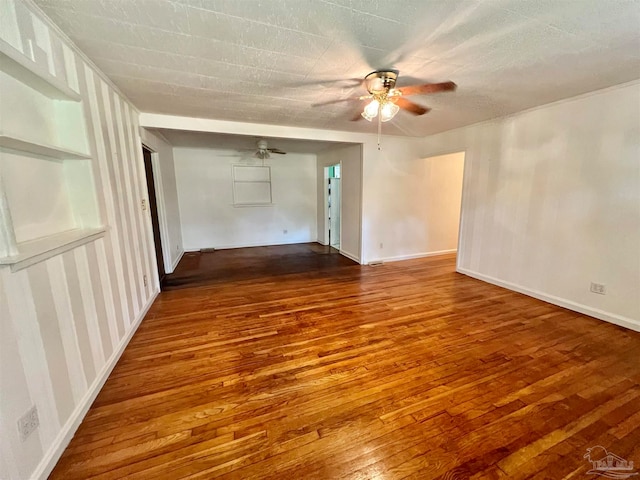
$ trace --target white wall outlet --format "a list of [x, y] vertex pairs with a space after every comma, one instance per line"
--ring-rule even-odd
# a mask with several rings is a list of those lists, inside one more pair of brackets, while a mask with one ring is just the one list
[[383, 249], [383, 244], [381, 241], [379, 244], [379, 248], [382, 249]]
[[38, 415], [37, 408], [34, 404], [17, 422], [18, 430], [21, 441], [24, 442], [33, 431], [36, 430], [39, 425], [39, 419]]
[[147, 286], [148, 282], [147, 277], [147, 275], [143, 275], [143, 282], [144, 286]]
[[603, 284], [596, 283], [591, 281], [590, 290], [593, 293], [604, 295], [606, 294], [606, 286]]
[[141, 202], [141, 207], [143, 211], [146, 211], [147, 209], [147, 203], [146, 199], [142, 199]]

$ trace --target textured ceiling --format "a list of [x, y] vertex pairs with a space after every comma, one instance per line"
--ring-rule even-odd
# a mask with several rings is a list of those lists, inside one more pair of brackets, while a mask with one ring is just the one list
[[174, 147], [205, 148], [254, 151], [257, 147], [258, 140], [263, 139], [267, 140], [269, 148], [276, 148], [289, 153], [318, 153], [322, 151], [346, 144], [341, 143], [322, 141], [303, 140], [297, 139], [242, 135], [221, 134], [205, 132], [199, 132], [165, 129], [157, 129]]
[[400, 70], [399, 86], [419, 79], [426, 82], [455, 81], [459, 86], [457, 92], [411, 98], [434, 110], [419, 118], [403, 112], [383, 127], [386, 134], [425, 135], [481, 121], [640, 77], [640, 0], [241, 0], [35, 0], [38, 4], [142, 111], [227, 120], [344, 130], [375, 132], [373, 123], [348, 121], [358, 111], [358, 102], [318, 106], [314, 104], [363, 93], [362, 87], [344, 79], [361, 78], [374, 69], [393, 67]]

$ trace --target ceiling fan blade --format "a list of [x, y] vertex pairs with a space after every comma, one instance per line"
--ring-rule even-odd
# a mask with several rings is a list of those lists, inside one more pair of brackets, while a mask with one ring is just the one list
[[413, 102], [402, 97], [398, 97], [395, 102], [399, 107], [415, 115], [422, 115], [430, 111], [431, 109], [427, 107], [423, 107]]
[[360, 86], [363, 82], [362, 78], [331, 78], [322, 80], [318, 79], [314, 79], [288, 84], [285, 86], [294, 87], [301, 87], [316, 86], [334, 88], [354, 88]]
[[282, 155], [288, 153], [276, 148], [268, 148], [267, 150], [271, 153], [278, 154]]
[[357, 96], [355, 97], [351, 97], [324, 102], [313, 104], [311, 105], [314, 107], [327, 105], [345, 102], [352, 101], [357, 101], [363, 99], [363, 97], [361, 96]]
[[456, 90], [457, 86], [454, 82], [448, 82], [433, 84], [415, 85], [402, 87], [394, 90], [400, 91], [404, 95], [410, 95], [429, 94], [450, 91]]

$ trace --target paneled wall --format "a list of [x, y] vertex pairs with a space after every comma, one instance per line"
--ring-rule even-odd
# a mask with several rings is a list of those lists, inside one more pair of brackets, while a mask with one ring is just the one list
[[[85, 118], [100, 217], [107, 230], [104, 237], [14, 273], [9, 267], [0, 267], [0, 454], [0, 479], [43, 478], [47, 475], [71, 437], [158, 291], [148, 213], [140, 208], [141, 200], [147, 196], [140, 144], [137, 112], [74, 48], [70, 43], [31, 3], [24, 0], [0, 0], [2, 23], [0, 37], [29, 58], [30, 41], [37, 46], [36, 62], [81, 95]], [[37, 407], [41, 426], [23, 442], [19, 439], [16, 422], [33, 404]]]

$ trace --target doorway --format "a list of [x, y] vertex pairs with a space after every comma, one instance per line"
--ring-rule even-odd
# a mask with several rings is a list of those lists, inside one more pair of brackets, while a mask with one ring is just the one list
[[166, 274], [164, 264], [161, 240], [156, 196], [155, 185], [152, 162], [152, 153], [148, 148], [142, 145], [146, 178], [147, 190], [149, 202], [149, 209], [151, 216], [157, 268], [160, 287], [162, 290]]
[[461, 209], [465, 152], [457, 152], [423, 159], [423, 163], [425, 175], [423, 203], [424, 207], [423, 214], [427, 244], [423, 247], [425, 251], [434, 254], [456, 253], [458, 249], [461, 214]]
[[337, 164], [327, 167], [327, 207], [328, 243], [332, 248], [340, 249], [341, 219], [341, 164]]

